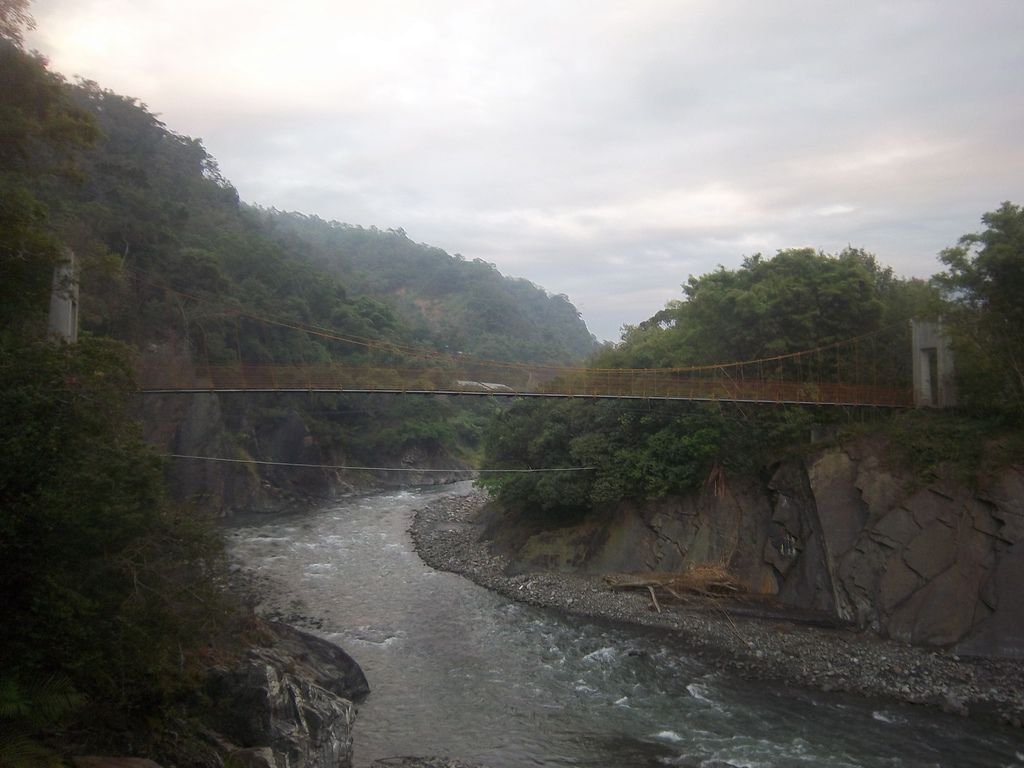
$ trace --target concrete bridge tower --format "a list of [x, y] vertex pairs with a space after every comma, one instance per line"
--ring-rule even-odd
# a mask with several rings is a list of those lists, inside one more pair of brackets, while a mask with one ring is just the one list
[[946, 408], [956, 406], [956, 397], [953, 355], [949, 336], [941, 322], [912, 320], [913, 389], [915, 407]]
[[55, 267], [50, 303], [47, 334], [50, 338], [73, 343], [77, 342], [78, 328], [79, 290], [75, 253], [70, 249], [65, 249], [64, 260]]

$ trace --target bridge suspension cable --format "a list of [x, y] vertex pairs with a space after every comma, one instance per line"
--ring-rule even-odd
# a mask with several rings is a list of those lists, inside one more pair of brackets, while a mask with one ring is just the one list
[[208, 461], [212, 462], [262, 465], [283, 467], [345, 470], [432, 473], [472, 472], [478, 474], [517, 474], [595, 471], [594, 467], [523, 468], [517, 469], [469, 469], [465, 470], [451, 469], [404, 467], [378, 467], [372, 466], [285, 462], [268, 460], [244, 459], [166, 453], [158, 455], [167, 458]]
[[[481, 394], [498, 396], [645, 399], [902, 407], [912, 404], [909, 383], [879, 383], [877, 364], [865, 366], [860, 346], [870, 341], [874, 353], [877, 339], [894, 330], [895, 325], [809, 349], [736, 361], [663, 368], [594, 368], [498, 361], [339, 333], [328, 328], [259, 313], [174, 288], [140, 270], [131, 270], [141, 282], [190, 300], [214, 305], [233, 315], [338, 342], [397, 355], [407, 360], [406, 365], [346, 366], [342, 364], [291, 366], [240, 363], [220, 366], [185, 363], [175, 372], [163, 363], [145, 366], [140, 377], [144, 392], [257, 391], [307, 391], [368, 393]], [[414, 359], [434, 366], [408, 367]]]

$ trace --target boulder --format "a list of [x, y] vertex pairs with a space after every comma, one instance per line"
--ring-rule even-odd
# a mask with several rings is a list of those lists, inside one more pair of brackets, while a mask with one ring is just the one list
[[287, 625], [273, 624], [269, 626], [276, 638], [274, 646], [251, 648], [242, 662], [233, 667], [213, 670], [208, 681], [207, 693], [212, 705], [208, 726], [215, 731], [227, 758], [235, 764], [261, 768], [334, 768], [352, 765], [352, 729], [356, 710], [353, 701], [366, 695], [369, 689], [363, 672], [347, 653], [333, 644]]
[[274, 648], [289, 655], [292, 672], [305, 677], [321, 687], [341, 697], [355, 701], [361, 701], [370, 691], [366, 677], [361, 668], [353, 658], [337, 645], [284, 623], [271, 623], [271, 627], [277, 638]]
[[232, 670], [221, 670], [211, 676], [208, 688], [214, 712], [210, 725], [227, 739], [242, 748], [248, 764], [259, 765], [261, 758], [265, 763], [268, 749], [273, 757], [275, 768], [322, 768], [352, 765], [352, 729], [355, 713], [352, 702], [287, 671], [289, 658], [269, 649], [259, 649], [242, 664]]

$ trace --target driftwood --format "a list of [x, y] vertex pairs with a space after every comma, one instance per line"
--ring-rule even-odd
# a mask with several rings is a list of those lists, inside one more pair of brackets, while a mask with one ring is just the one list
[[605, 580], [612, 589], [646, 588], [649, 593], [656, 611], [661, 612], [655, 590], [660, 589], [679, 600], [685, 600], [685, 594], [707, 597], [722, 597], [740, 592], [740, 586], [723, 565], [699, 565], [680, 572], [654, 572], [609, 574], [605, 576]]

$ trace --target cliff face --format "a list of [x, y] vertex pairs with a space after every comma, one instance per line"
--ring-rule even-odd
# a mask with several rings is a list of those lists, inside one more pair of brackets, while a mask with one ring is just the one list
[[179, 456], [216, 457], [234, 461], [213, 461], [184, 458], [168, 458], [167, 478], [172, 497], [226, 517], [301, 509], [344, 493], [381, 488], [447, 483], [470, 478], [471, 472], [437, 446], [416, 444], [396, 447], [395, 454], [383, 463], [402, 470], [350, 471], [298, 465], [344, 466], [352, 463], [342, 448], [329, 449], [319, 443], [298, 411], [290, 410], [279, 416], [258, 418], [236, 405], [230, 414], [218, 394], [204, 394], [147, 396], [143, 405], [142, 418], [146, 439], [160, 451]]
[[780, 463], [765, 480], [730, 483], [719, 477], [696, 495], [644, 503], [623, 503], [575, 525], [556, 529], [531, 527], [515, 517], [493, 514], [489, 532], [497, 548], [512, 556], [522, 569], [551, 568], [601, 573], [621, 571], [672, 571], [703, 563], [725, 563], [751, 592], [773, 597], [790, 607], [821, 612], [911, 643], [955, 648], [962, 654], [1024, 657], [1024, 546], [1024, 467], [1012, 467], [981, 479], [972, 490], [943, 479], [923, 486], [883, 465], [884, 445], [867, 440], [854, 445]]

